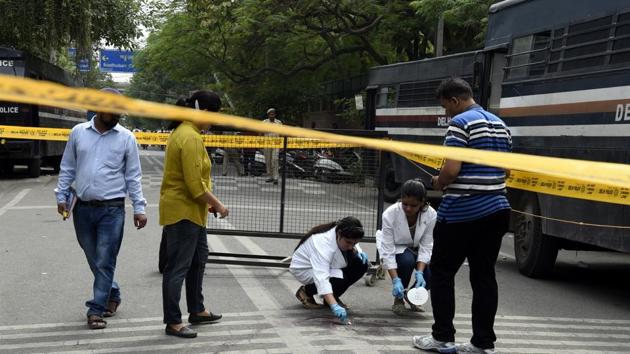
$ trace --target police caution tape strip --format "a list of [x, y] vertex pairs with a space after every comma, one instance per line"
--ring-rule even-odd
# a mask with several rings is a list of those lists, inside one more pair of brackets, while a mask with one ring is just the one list
[[[181, 107], [138, 100], [97, 90], [81, 88], [68, 88], [58, 84], [8, 76], [1, 76], [0, 81], [0, 100], [44, 105], [74, 109], [81, 109], [172, 120], [185, 120], [197, 123], [230, 126], [237, 129], [272, 133], [288, 136], [315, 139], [393, 152], [405, 155], [424, 156], [428, 158], [443, 158], [525, 172], [537, 178], [535, 187], [530, 183], [531, 188], [539, 188], [539, 178], [553, 178], [557, 183], [551, 185], [555, 195], [569, 196], [576, 194], [585, 199], [627, 203], [627, 193], [630, 186], [630, 169], [628, 165], [537, 156], [514, 153], [491, 152], [473, 149], [439, 146], [434, 145], [346, 136], [302, 128], [271, 124], [250, 119], [219, 113], [200, 111]], [[584, 186], [586, 193], [581, 193], [582, 187], [578, 191], [564, 192], [568, 181], [578, 181]], [[597, 200], [591, 196], [595, 191], [603, 197]], [[562, 181], [563, 194], [557, 189]], [[613, 198], [616, 192], [621, 197]], [[604, 198], [603, 194], [611, 197]]]
[[[280, 137], [256, 136], [220, 135], [203, 135], [204, 145], [208, 147], [235, 148], [284, 148], [284, 138]], [[54, 128], [34, 127], [12, 126], [0, 125], [0, 138], [57, 141], [67, 141], [70, 133], [70, 129]], [[287, 138], [287, 149], [310, 149], [354, 147], [357, 145], [337, 143], [307, 138]], [[166, 145], [169, 133], [161, 133], [134, 132], [138, 144], [159, 145]]]
[[[506, 182], [508, 187], [541, 193], [565, 197], [583, 199], [610, 203], [630, 205], [630, 188], [626, 188], [598, 183], [590, 183], [574, 179], [560, 178], [551, 176], [516, 170], [510, 170], [510, 175]], [[433, 168], [438, 169], [442, 166], [444, 159], [413, 154], [402, 154], [405, 158]]]

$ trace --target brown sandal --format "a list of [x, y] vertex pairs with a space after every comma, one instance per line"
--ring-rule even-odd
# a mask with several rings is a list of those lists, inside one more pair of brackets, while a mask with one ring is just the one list
[[87, 324], [88, 328], [94, 330], [101, 329], [105, 329], [107, 325], [107, 323], [101, 316], [95, 315], [89, 315], [87, 319]]
[[103, 316], [104, 317], [112, 317], [115, 315], [120, 304], [120, 302], [110, 301], [108, 303], [107, 309], [104, 311]]
[[323, 305], [321, 305], [315, 302], [315, 300], [312, 296], [308, 296], [306, 293], [305, 286], [301, 286], [297, 291], [295, 295], [296, 297], [302, 304], [306, 309], [318, 309], [323, 307]]

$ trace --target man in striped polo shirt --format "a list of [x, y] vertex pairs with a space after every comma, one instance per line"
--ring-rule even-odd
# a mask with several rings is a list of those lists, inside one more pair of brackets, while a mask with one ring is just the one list
[[[495, 265], [503, 236], [508, 230], [510, 207], [505, 195], [506, 191], [505, 179], [508, 172], [498, 168], [451, 160], [446, 160], [438, 176], [432, 177], [433, 189], [445, 191], [438, 212], [438, 219], [434, 232], [434, 246], [430, 265], [433, 277], [431, 296], [434, 320], [431, 335], [413, 337], [413, 344], [421, 349], [447, 353], [494, 353], [495, 334], [493, 329], [498, 303], [498, 292], [495, 274]], [[492, 151], [510, 152], [512, 147], [510, 132], [502, 120], [475, 103], [470, 85], [462, 79], [452, 78], [443, 81], [438, 88], [436, 94], [451, 120], [443, 145]], [[453, 324], [455, 310], [454, 277], [466, 258], [468, 261], [473, 294], [472, 309], [472, 319], [473, 335], [469, 344], [454, 345], [455, 331]]]

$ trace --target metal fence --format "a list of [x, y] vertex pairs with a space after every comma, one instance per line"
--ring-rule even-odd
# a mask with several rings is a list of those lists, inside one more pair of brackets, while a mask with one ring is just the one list
[[[218, 148], [208, 148], [213, 162], [212, 177], [214, 194], [230, 209], [230, 216], [224, 220], [209, 216], [208, 233], [218, 235], [238, 235], [270, 238], [299, 239], [313, 226], [337, 220], [346, 216], [355, 216], [362, 222], [366, 235], [364, 242], [374, 242], [373, 236], [380, 225], [382, 210], [382, 179], [380, 164], [382, 157], [379, 151], [353, 147], [318, 147], [312, 144], [301, 146], [289, 143], [288, 138], [282, 138], [282, 148], [276, 149], [261, 148], [256, 142], [256, 138], [245, 138], [238, 132], [225, 132], [240, 142], [240, 147]], [[213, 263], [287, 267], [287, 263], [277, 262], [285, 256], [273, 256], [211, 252], [208, 262]], [[359, 136], [380, 137], [380, 132], [349, 130], [335, 131], [327, 130], [335, 133]], [[267, 166], [273, 166], [272, 158], [277, 158], [277, 180]]]

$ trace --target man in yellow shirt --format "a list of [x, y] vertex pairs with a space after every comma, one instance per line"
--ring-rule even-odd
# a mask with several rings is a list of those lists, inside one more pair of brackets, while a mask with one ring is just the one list
[[[221, 315], [211, 313], [204, 307], [202, 289], [203, 275], [208, 253], [206, 230], [208, 211], [211, 210], [220, 214], [222, 218], [228, 215], [229, 211], [211, 191], [210, 169], [211, 165], [200, 132], [209, 126], [183, 121], [169, 137], [167, 143], [164, 168], [164, 175], [161, 187], [159, 208], [160, 224], [164, 226], [166, 238], [167, 259], [163, 274], [163, 306], [165, 329], [165, 334], [187, 338], [196, 338], [197, 333], [182, 323], [179, 303], [183, 281], [186, 279], [186, 291], [187, 309], [189, 313], [188, 321], [193, 324], [202, 324], [215, 322], [221, 319]], [[221, 103], [220, 99], [215, 93], [208, 91], [196, 91], [186, 102], [187, 107], [215, 112], [219, 110]]]

